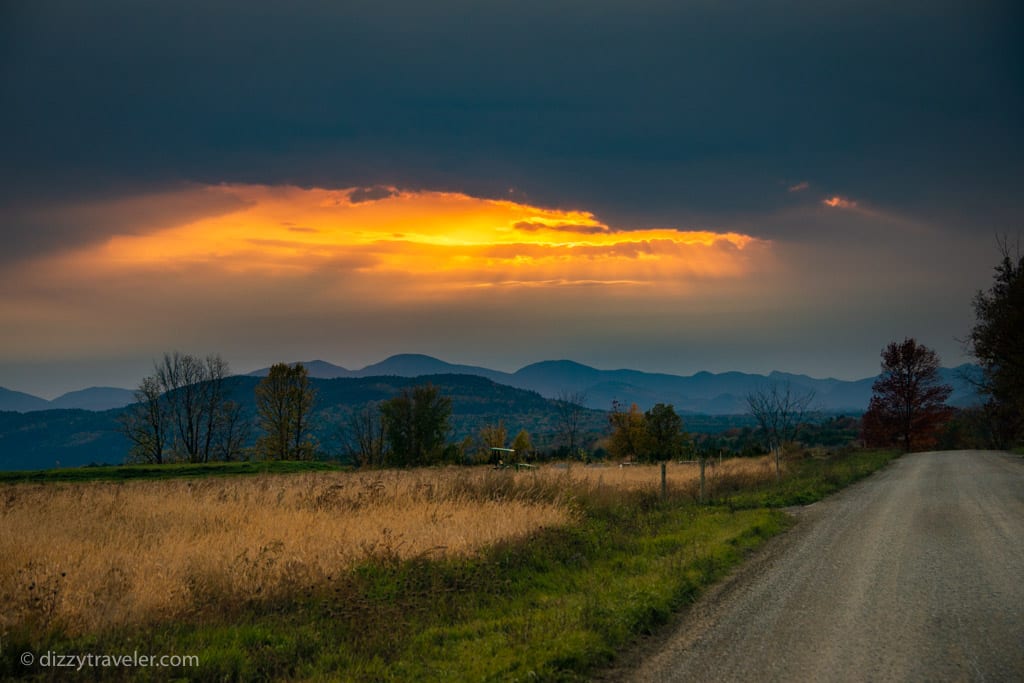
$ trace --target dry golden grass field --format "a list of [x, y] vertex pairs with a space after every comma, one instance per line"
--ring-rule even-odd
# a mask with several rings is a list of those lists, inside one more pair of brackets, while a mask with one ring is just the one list
[[[571, 471], [573, 477], [597, 486], [609, 486], [620, 489], [635, 490], [660, 487], [660, 465], [636, 465], [626, 466], [608, 465], [610, 466], [586, 467], [574, 466]], [[735, 483], [755, 483], [772, 479], [774, 475], [774, 463], [766, 456], [758, 458], [733, 458], [724, 460], [720, 463], [715, 459], [709, 460], [706, 470], [706, 486], [713, 487], [726, 480]], [[666, 477], [669, 488], [695, 495], [699, 478], [699, 465], [695, 462], [667, 463]]]
[[[494, 543], [573, 521], [573, 498], [582, 495], [617, 495], [624, 491], [661, 487], [659, 466], [589, 467], [575, 464], [568, 468], [549, 466], [522, 472], [459, 468], [400, 471], [338, 472], [148, 481], [0, 485], [0, 633], [58, 623], [70, 635], [185, 616], [225, 600], [239, 604], [285, 597], [318, 585], [368, 559], [473, 554]], [[744, 459], [708, 467], [708, 483], [768, 480], [775, 474], [767, 459]], [[668, 485], [675, 495], [694, 496], [699, 469], [695, 464], [669, 464]]]

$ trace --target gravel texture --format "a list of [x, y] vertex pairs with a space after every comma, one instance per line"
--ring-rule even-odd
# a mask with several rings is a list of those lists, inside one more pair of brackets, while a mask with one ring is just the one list
[[800, 522], [690, 609], [670, 637], [647, 650], [636, 668], [615, 672], [616, 680], [648, 681], [1024, 681], [1024, 459], [996, 452], [961, 451], [905, 455], [877, 474], [820, 503], [795, 511]]

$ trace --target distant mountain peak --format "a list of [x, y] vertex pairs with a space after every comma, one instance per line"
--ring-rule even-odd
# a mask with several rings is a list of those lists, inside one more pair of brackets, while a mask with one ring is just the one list
[[548, 360], [542, 361], [526, 366], [527, 367], [535, 367], [546, 368], [557, 367], [570, 368], [591, 371], [599, 371], [591, 366], [586, 365], [570, 359], [560, 359], [556, 360]]
[[45, 409], [49, 407], [49, 401], [27, 393], [0, 387], [0, 411], [26, 412]]
[[377, 363], [369, 365], [360, 370], [360, 374], [388, 374], [403, 375], [408, 372], [412, 372], [416, 374], [435, 374], [439, 372], [445, 372], [456, 366], [447, 362], [425, 354], [407, 353], [393, 355]]
[[302, 364], [307, 370], [310, 377], [325, 379], [330, 379], [351, 376], [352, 372], [346, 368], [326, 361], [317, 359], [318, 360], [304, 361]]
[[432, 356], [426, 354], [416, 353], [400, 353], [398, 354], [394, 354], [385, 359], [382, 363], [402, 361], [423, 361], [450, 364], [447, 362]]
[[98, 411], [120, 408], [135, 402], [135, 391], [127, 389], [112, 387], [91, 387], [86, 389], [68, 392], [52, 400], [48, 407], [55, 409], [80, 409]]
[[[353, 376], [353, 372], [341, 366], [322, 360], [318, 360], [302, 361], [300, 362], [307, 370], [309, 376], [313, 378], [322, 379], [330, 379]], [[266, 377], [269, 373], [271, 367], [265, 367], [246, 373], [246, 376], [257, 377]], [[299, 363], [288, 363], [293, 366]]]
[[30, 412], [57, 409], [75, 409], [99, 411], [121, 408], [134, 402], [134, 390], [111, 387], [94, 387], [68, 392], [50, 401], [23, 392], [13, 391], [0, 387], [0, 410], [19, 412]]
[[393, 355], [378, 363], [367, 366], [355, 373], [355, 376], [364, 377], [376, 375], [412, 377], [428, 375], [445, 374], [457, 374], [481, 376], [499, 383], [510, 384], [511, 375], [506, 373], [482, 367], [469, 365], [453, 364], [425, 354], [409, 353]]

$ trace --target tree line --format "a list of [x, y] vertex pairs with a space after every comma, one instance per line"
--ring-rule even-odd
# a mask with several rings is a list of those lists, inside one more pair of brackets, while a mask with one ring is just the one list
[[135, 393], [136, 402], [122, 415], [122, 430], [131, 444], [129, 461], [157, 464], [168, 462], [202, 463], [218, 460], [237, 460], [248, 437], [248, 427], [243, 420], [239, 403], [229, 398], [227, 388], [229, 365], [218, 355], [211, 355], [204, 358], [175, 352], [164, 354], [162, 360], [154, 364], [154, 373], [144, 378]]
[[[954, 441], [1001, 448], [1024, 444], [1024, 256], [1003, 239], [991, 288], [977, 293], [973, 303], [977, 320], [965, 343], [982, 371], [974, 383], [986, 402], [975, 409], [955, 410], [946, 404], [953, 389], [939, 380], [940, 360], [935, 351], [909, 337], [887, 345], [881, 352], [881, 373], [873, 385], [872, 399], [861, 421], [860, 438], [865, 445], [895, 447], [910, 451], [950, 445]], [[303, 364], [276, 363], [255, 388], [256, 420], [247, 416], [234, 396], [228, 363], [218, 355], [201, 357], [176, 352], [166, 353], [135, 391], [136, 402], [122, 415], [122, 430], [131, 443], [130, 461], [152, 463], [256, 459], [312, 459], [319, 449], [310, 426], [317, 395]], [[534, 453], [530, 435], [524, 429], [515, 437], [512, 448], [504, 448], [508, 436], [502, 422], [482, 428], [478, 437], [458, 445], [449, 443], [452, 404], [435, 386], [427, 385], [406, 389], [391, 399], [368, 404], [350, 414], [346, 427], [348, 448], [361, 465], [411, 467], [450, 462], [518, 461]], [[608, 415], [604, 452], [618, 461], [652, 462], [683, 458], [705, 459], [717, 446], [713, 440], [690, 438], [673, 406], [659, 403], [646, 412], [614, 402]], [[813, 394], [774, 381], [746, 395], [748, 410], [758, 426], [755, 435], [774, 457], [777, 471], [784, 446], [806, 432], [812, 417]], [[562, 392], [552, 404], [563, 456], [583, 458], [581, 427], [585, 396], [582, 392]]]
[[[131, 443], [129, 462], [156, 464], [175, 462], [199, 463], [245, 459], [278, 460], [312, 460], [319, 446], [313, 435], [312, 420], [317, 395], [304, 364], [275, 363], [255, 387], [255, 424], [243, 415], [240, 403], [232, 398], [228, 363], [217, 354], [203, 358], [174, 351], [154, 364], [154, 373], [144, 378], [135, 393], [136, 402], [121, 415], [121, 429]], [[368, 405], [354, 414], [350, 422], [361, 464], [407, 467], [435, 464], [450, 456], [448, 440], [451, 399], [441, 395], [437, 387], [426, 385], [407, 390], [390, 400]], [[253, 446], [248, 446], [255, 426], [258, 435]]]
[[301, 365], [276, 364], [256, 388], [257, 424], [261, 432], [254, 449], [247, 446], [253, 431], [252, 421], [243, 413], [241, 403], [234, 398], [228, 363], [218, 354], [201, 357], [175, 351], [164, 355], [154, 366], [154, 373], [142, 379], [135, 393], [135, 401], [121, 416], [121, 430], [131, 443], [128, 462], [154, 464], [177, 462], [201, 463], [247, 459], [255, 455], [264, 459], [312, 459], [315, 448], [308, 425], [316, 391], [310, 386], [307, 370]]
[[862, 438], [867, 445], [896, 446], [905, 451], [923, 450], [941, 446], [965, 444], [972, 447], [1008, 448], [1024, 444], [1024, 258], [1018, 245], [1012, 250], [1008, 239], [1004, 237], [997, 241], [1000, 255], [990, 289], [976, 293], [973, 303], [976, 321], [965, 342], [966, 349], [976, 360], [981, 370], [980, 378], [967, 378], [986, 400], [980, 407], [957, 411], [946, 404], [953, 389], [939, 380], [939, 358], [935, 351], [910, 338], [890, 343], [882, 352], [882, 373], [873, 385], [873, 396], [862, 421]]
[[360, 466], [377, 466], [410, 467], [437, 464], [451, 458], [452, 453], [448, 438], [452, 410], [450, 397], [444, 396], [437, 387], [427, 384], [403, 390], [399, 395], [387, 400], [367, 404], [352, 414], [348, 421], [349, 449]]
[[[895, 447], [908, 452], [941, 447], [975, 446], [1005, 448], [1024, 444], [1024, 258], [1018, 245], [1013, 250], [1005, 237], [998, 242], [1000, 257], [990, 289], [976, 293], [973, 304], [977, 320], [964, 345], [981, 367], [981, 376], [972, 382], [986, 401], [981, 407], [957, 410], [946, 404], [954, 389], [941, 381], [939, 354], [911, 337], [889, 343], [881, 352], [881, 372], [872, 386], [872, 398], [860, 422], [860, 440], [866, 446]], [[806, 431], [813, 415], [814, 392], [797, 389], [788, 382], [770, 382], [745, 396], [749, 413], [757, 421], [759, 438], [773, 456], [778, 476], [784, 447]], [[608, 451], [618, 458], [645, 460], [671, 457], [672, 449], [661, 445], [653, 448], [651, 434], [658, 433], [658, 419], [651, 412], [643, 413], [634, 405], [628, 410], [614, 403], [609, 418], [612, 430]], [[711, 449], [706, 439], [689, 443], [689, 452], [703, 463]], [[651, 410], [666, 409], [660, 404]]]

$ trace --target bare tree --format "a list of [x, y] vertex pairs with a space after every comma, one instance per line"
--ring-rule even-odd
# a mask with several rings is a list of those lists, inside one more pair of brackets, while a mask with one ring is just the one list
[[154, 363], [154, 374], [143, 379], [135, 395], [136, 402], [122, 417], [122, 431], [132, 443], [131, 460], [158, 464], [172, 460], [184, 459], [190, 462], [205, 462], [215, 459], [232, 459], [238, 456], [247, 436], [239, 404], [229, 400], [226, 381], [229, 374], [229, 364], [218, 355], [211, 355], [204, 359], [177, 352], [165, 353], [161, 361]]
[[216, 460], [230, 461], [244, 459], [245, 454], [244, 450], [252, 428], [251, 419], [243, 413], [241, 405], [237, 401], [229, 400], [222, 403], [218, 412], [215, 434], [212, 445], [212, 454]]
[[581, 391], [560, 390], [555, 400], [557, 409], [557, 424], [559, 437], [563, 444], [567, 446], [570, 458], [575, 457], [579, 446], [579, 436], [583, 414], [585, 410], [584, 404], [586, 399], [586, 393]]
[[385, 462], [385, 433], [379, 402], [369, 402], [360, 409], [352, 413], [347, 422], [347, 438], [349, 451], [355, 455], [357, 461], [360, 466], [383, 466]]
[[220, 431], [227, 424], [225, 412], [228, 408], [227, 403], [225, 382], [229, 372], [228, 364], [220, 355], [208, 355], [202, 363], [202, 379], [199, 386], [199, 395], [202, 403], [200, 411], [200, 448], [197, 454], [200, 461], [206, 462], [216, 457], [215, 447], [222, 442]]
[[795, 439], [797, 431], [807, 415], [816, 393], [812, 390], [796, 391], [788, 381], [783, 383], [773, 381], [750, 392], [746, 398], [749, 412], [755, 417], [768, 442], [769, 451], [774, 454], [777, 480], [781, 475], [780, 462], [784, 443]]
[[133, 462], [160, 464], [164, 463], [169, 424], [166, 407], [159, 382], [155, 376], [148, 376], [143, 379], [134, 395], [136, 402], [123, 413], [121, 419], [122, 431], [132, 443], [129, 459]]
[[224, 411], [227, 401], [225, 381], [229, 373], [228, 363], [218, 355], [211, 355], [204, 358], [176, 352], [165, 353], [161, 361], [156, 364], [154, 378], [164, 396], [169, 418], [168, 431], [174, 456], [194, 463], [207, 462], [215, 458], [215, 444], [223, 441], [220, 430], [225, 423]]
[[201, 462], [201, 433], [203, 412], [205, 408], [200, 385], [205, 375], [202, 362], [196, 357], [175, 351], [171, 353], [165, 353], [162, 360], [156, 367], [156, 377], [165, 396], [170, 416], [173, 442], [172, 447], [176, 455], [191, 462]]

